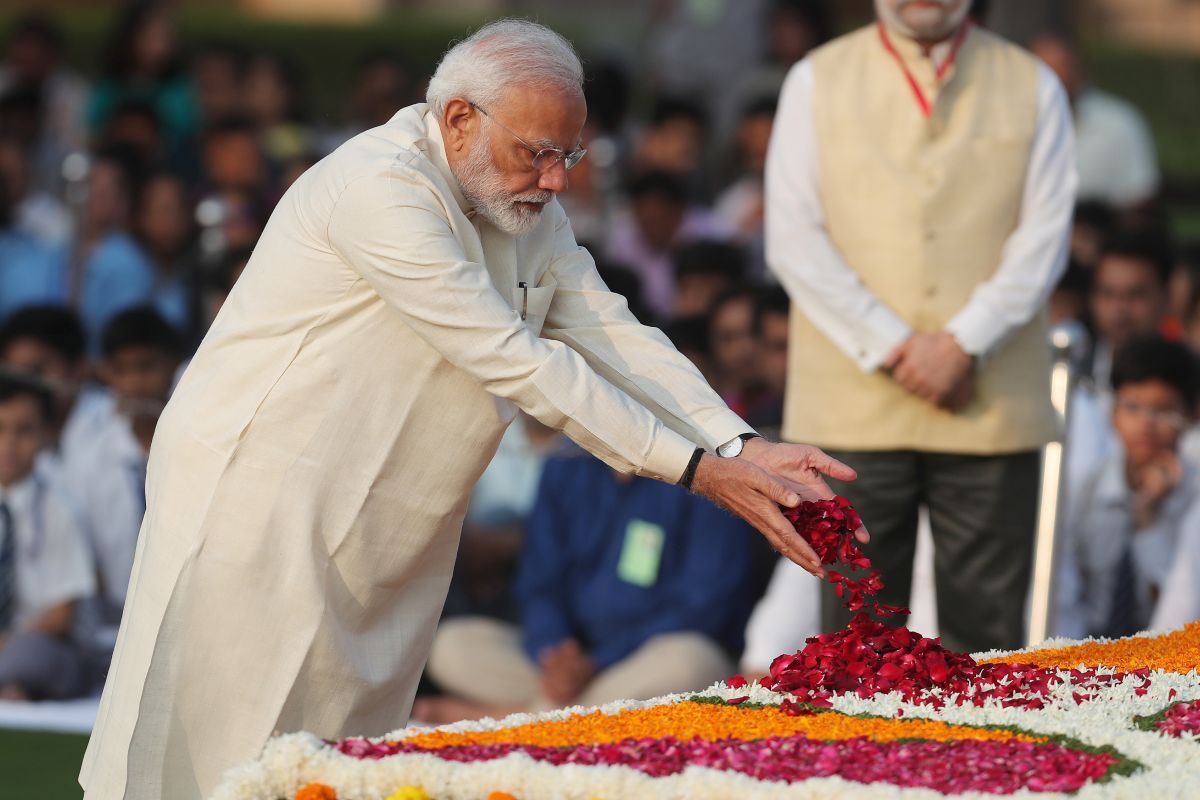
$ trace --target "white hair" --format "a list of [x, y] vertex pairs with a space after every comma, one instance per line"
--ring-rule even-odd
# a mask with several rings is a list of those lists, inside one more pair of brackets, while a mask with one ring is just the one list
[[428, 84], [426, 101], [440, 115], [452, 99], [459, 98], [476, 103], [488, 110], [497, 105], [508, 88], [517, 85], [582, 92], [583, 72], [579, 58], [570, 42], [554, 31], [537, 23], [520, 19], [503, 19], [486, 25], [452, 47], [443, 56]]

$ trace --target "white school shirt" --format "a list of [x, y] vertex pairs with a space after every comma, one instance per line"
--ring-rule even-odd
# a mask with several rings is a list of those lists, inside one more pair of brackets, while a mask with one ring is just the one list
[[128, 418], [114, 411], [92, 429], [93, 439], [74, 452], [63, 468], [64, 483], [85, 521], [89, 546], [97, 566], [102, 599], [116, 610], [123, 605], [132, 568], [138, 535], [145, 509], [144, 488], [147, 457], [131, 428]]
[[1131, 545], [1135, 581], [1134, 594], [1138, 617], [1151, 619], [1156, 598], [1166, 584], [1186, 524], [1194, 524], [1200, 511], [1200, 493], [1195, 469], [1185, 462], [1183, 478], [1177, 488], [1163, 501], [1153, 525], [1137, 531], [1132, 518], [1132, 496], [1125, 477], [1125, 454], [1120, 444], [1113, 444], [1105, 460], [1067, 499], [1067, 523], [1057, 565], [1058, 581], [1054, 635], [1082, 638], [1102, 630], [1110, 617], [1120, 563], [1126, 548]]
[[[811, 60], [801, 61], [787, 85], [788, 102], [780, 105], [773, 139], [787, 144], [770, 149], [766, 170], [768, 180], [766, 242], [768, 265], [803, 314], [865, 372], [874, 371], [913, 331], [901, 317], [864, 285], [827, 235], [820, 195], [820, 163], [812, 102], [814, 76]], [[967, 304], [945, 326], [967, 353], [984, 357], [1044, 304], [1065, 261], [1066, 242], [1059, 224], [1057, 183], [1064, 178], [1056, 165], [1072, 162], [1063, 155], [1071, 146], [1071, 128], [1056, 77], [1046, 66], [1039, 66], [1037, 122], [1019, 222], [1007, 240], [999, 266], [991, 278], [978, 287]], [[789, 193], [789, 218], [771, 225], [771, 183], [784, 171]], [[934, 47], [931, 54], [936, 65], [949, 54], [949, 41]]]
[[9, 487], [0, 486], [0, 501], [10, 508], [16, 540], [16, 607], [12, 630], [23, 629], [45, 612], [61, 603], [85, 598], [95, 591], [95, 577], [83, 536], [81, 523], [58, 485], [46, 476], [37, 471]]
[[1190, 622], [1200, 619], [1200, 504], [1194, 504], [1182, 521], [1182, 528], [1170, 571], [1156, 604], [1149, 628], [1156, 631], [1163, 631], [1178, 627]]

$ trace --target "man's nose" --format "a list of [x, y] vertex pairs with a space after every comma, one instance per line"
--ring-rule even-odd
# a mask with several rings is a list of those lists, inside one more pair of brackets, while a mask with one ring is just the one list
[[568, 181], [567, 172], [564, 161], [560, 160], [540, 174], [538, 184], [540, 189], [557, 193], [565, 191], [568, 185]]

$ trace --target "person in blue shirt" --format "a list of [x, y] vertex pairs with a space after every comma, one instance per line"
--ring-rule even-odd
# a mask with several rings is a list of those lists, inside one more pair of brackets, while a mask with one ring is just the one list
[[428, 663], [428, 676], [448, 694], [420, 700], [413, 717], [435, 723], [575, 704], [592, 707], [624, 698], [647, 698], [671, 692], [698, 690], [733, 673], [746, 622], [762, 586], [763, 565], [770, 562], [750, 527], [704, 499], [677, 486], [617, 473], [592, 457], [552, 457], [545, 466], [519, 562], [516, 589], [521, 624], [519, 628], [497, 620], [463, 617], [442, 621]]

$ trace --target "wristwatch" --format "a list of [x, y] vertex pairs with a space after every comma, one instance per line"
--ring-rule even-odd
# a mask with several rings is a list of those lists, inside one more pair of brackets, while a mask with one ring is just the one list
[[754, 438], [761, 438], [759, 434], [755, 433], [744, 433], [721, 445], [716, 448], [717, 455], [722, 458], [734, 458], [740, 455], [746, 442]]

